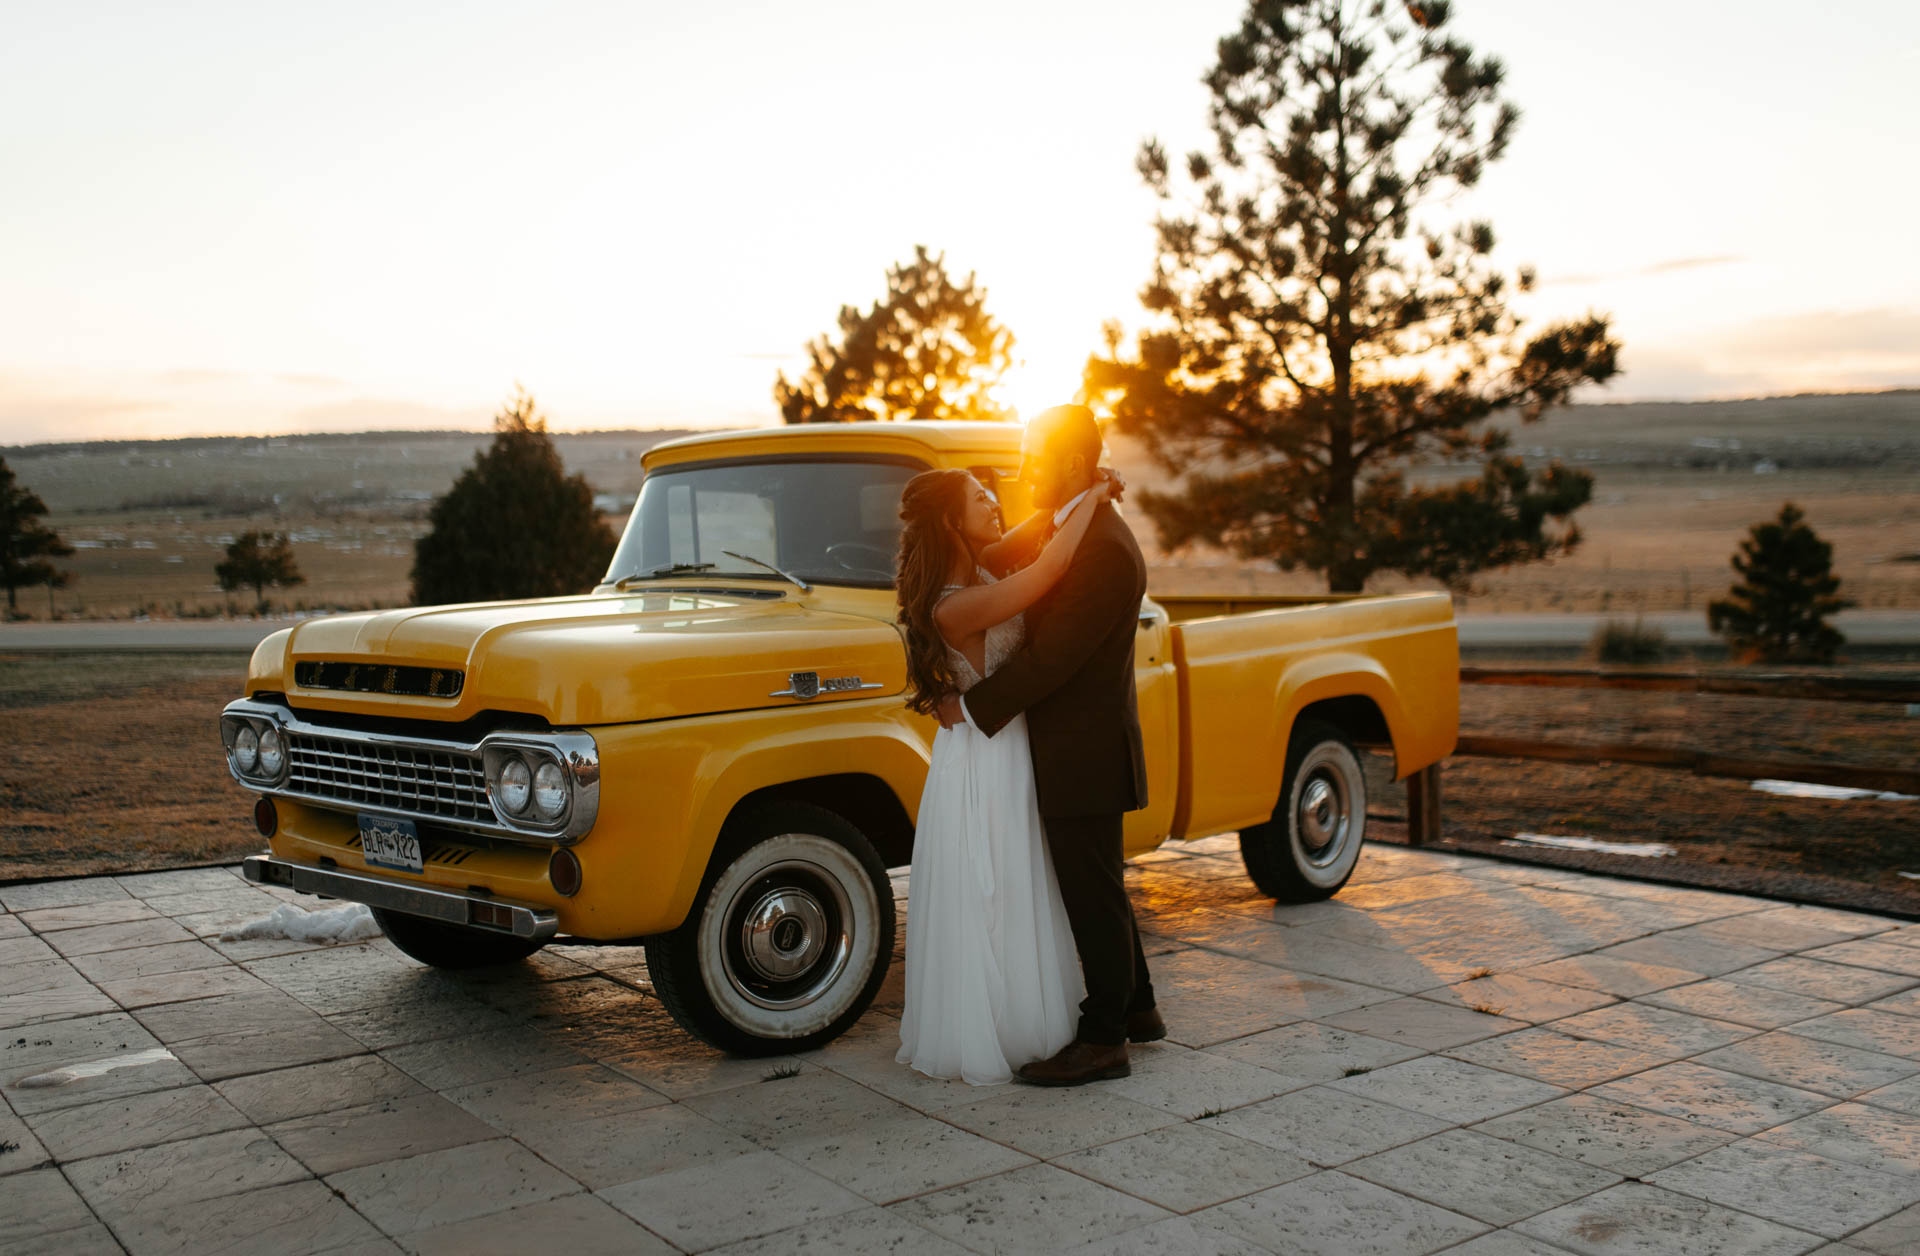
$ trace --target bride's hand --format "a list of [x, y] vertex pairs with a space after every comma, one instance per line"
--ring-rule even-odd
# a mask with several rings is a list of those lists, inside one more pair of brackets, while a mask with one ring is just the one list
[[1110, 468], [1102, 468], [1097, 471], [1096, 486], [1103, 490], [1105, 501], [1118, 502], [1123, 498], [1126, 487], [1125, 478], [1118, 472]]

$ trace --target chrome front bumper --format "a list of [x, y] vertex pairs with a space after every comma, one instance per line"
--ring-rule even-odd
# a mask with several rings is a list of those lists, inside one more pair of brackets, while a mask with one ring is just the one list
[[282, 886], [303, 893], [314, 894], [487, 931], [542, 941], [552, 938], [558, 931], [557, 915], [552, 909], [435, 887], [409, 884], [339, 869], [310, 866], [263, 854], [247, 857], [242, 866], [245, 878], [253, 883]]

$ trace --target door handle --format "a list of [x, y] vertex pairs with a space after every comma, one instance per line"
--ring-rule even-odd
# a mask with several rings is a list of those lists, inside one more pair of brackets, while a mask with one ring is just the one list
[[1149, 610], [1141, 610], [1138, 615], [1138, 623], [1140, 630], [1148, 630], [1158, 625], [1158, 619], [1156, 613]]

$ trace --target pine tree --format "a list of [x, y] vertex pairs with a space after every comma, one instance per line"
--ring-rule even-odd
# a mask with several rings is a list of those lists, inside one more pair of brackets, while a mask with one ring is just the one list
[[305, 577], [299, 572], [288, 534], [253, 530], [242, 534], [227, 546], [225, 560], [215, 566], [215, 575], [223, 591], [230, 592], [251, 586], [256, 594], [256, 609], [263, 613], [266, 607], [265, 589], [270, 586], [286, 588], [305, 583]]
[[[1156, 140], [1143, 145], [1137, 168], [1166, 207], [1156, 224], [1158, 261], [1141, 297], [1152, 321], [1129, 349], [1111, 324], [1106, 355], [1089, 361], [1085, 387], [1177, 482], [1174, 490], [1138, 494], [1165, 546], [1200, 543], [1325, 573], [1330, 591], [1359, 591], [1376, 570], [1435, 576], [1461, 588], [1479, 570], [1566, 553], [1580, 538], [1569, 517], [1590, 498], [1590, 477], [1556, 464], [1534, 473], [1506, 452], [1510, 438], [1484, 421], [1505, 410], [1533, 422], [1580, 384], [1614, 376], [1618, 347], [1600, 315], [1549, 328], [1524, 346], [1508, 304], [1509, 278], [1492, 264], [1493, 228], [1483, 221], [1443, 228], [1428, 221], [1504, 152], [1520, 115], [1500, 94], [1504, 70], [1448, 32], [1445, 0], [1252, 0], [1239, 29], [1222, 40], [1207, 76], [1212, 145], [1176, 164]], [[1483, 462], [1479, 481], [1433, 487], [1410, 484], [1404, 472], [1420, 462]]]
[[839, 341], [823, 336], [808, 344], [810, 366], [797, 382], [777, 374], [774, 395], [784, 421], [791, 424], [882, 419], [938, 419], [997, 420], [1012, 417], [989, 393], [1008, 368], [1014, 337], [985, 310], [986, 291], [971, 272], [958, 284], [946, 272], [943, 254], [930, 256], [925, 246], [916, 246], [913, 261], [888, 268], [886, 295], [867, 312], [843, 305], [838, 316]]
[[66, 586], [72, 579], [71, 573], [57, 569], [52, 560], [70, 555], [75, 551], [42, 521], [49, 509], [38, 495], [18, 484], [14, 471], [0, 457], [0, 581], [6, 588], [8, 618], [17, 618], [17, 589], [46, 583], [50, 588]]
[[1723, 636], [1736, 657], [1749, 660], [1829, 663], [1846, 638], [1824, 620], [1855, 603], [1836, 595], [1841, 581], [1831, 573], [1832, 547], [1805, 523], [1804, 513], [1788, 501], [1775, 519], [1754, 524], [1730, 562], [1741, 580], [1729, 590], [1729, 598], [1711, 601], [1708, 610], [1709, 629]]
[[593, 491], [581, 473], [569, 476], [530, 395], [518, 390], [494, 421], [494, 441], [430, 508], [430, 531], [417, 542], [411, 577], [415, 605], [557, 596], [587, 591], [602, 577], [618, 540], [593, 504]]

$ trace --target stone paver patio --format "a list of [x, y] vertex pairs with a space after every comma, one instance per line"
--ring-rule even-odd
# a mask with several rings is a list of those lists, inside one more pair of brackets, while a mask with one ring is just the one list
[[731, 1060], [682, 1035], [652, 997], [638, 949], [555, 946], [512, 970], [464, 977], [418, 967], [381, 940], [337, 946], [219, 941], [220, 931], [277, 905], [227, 868], [0, 886], [0, 1253], [657, 1252], [1427, 1253], [1920, 1253], [1920, 927], [1891, 919], [1384, 846], [1370, 847], [1352, 884], [1332, 903], [1277, 908], [1249, 886], [1226, 838], [1150, 855], [1129, 872], [1172, 1041], [1135, 1050], [1132, 1078], [1065, 1092], [934, 1082], [894, 1065], [901, 970], [859, 1027], [829, 1048], [782, 1060]]

